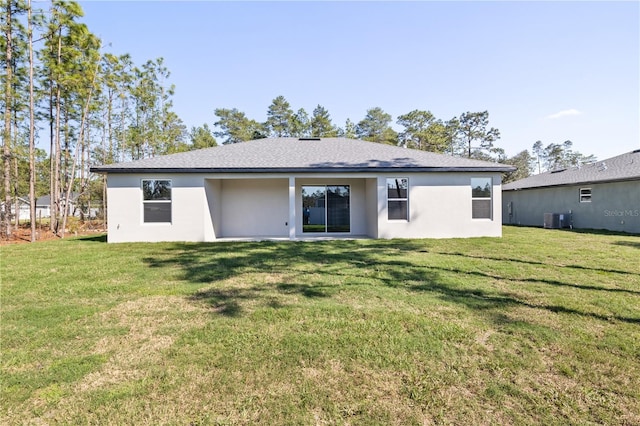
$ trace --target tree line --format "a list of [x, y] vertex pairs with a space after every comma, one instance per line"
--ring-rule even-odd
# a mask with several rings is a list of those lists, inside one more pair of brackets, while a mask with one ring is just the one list
[[[592, 159], [571, 150], [571, 141], [544, 147], [537, 141], [531, 153], [524, 151], [509, 159], [496, 143], [500, 137], [499, 130], [489, 126], [489, 111], [467, 112], [447, 120], [438, 119], [429, 110], [414, 110], [397, 117], [396, 123], [402, 130], [393, 130], [393, 117], [378, 106], [368, 109], [362, 119], [356, 122], [347, 119], [343, 126], [335, 126], [327, 109], [319, 104], [309, 115], [303, 108], [294, 110], [283, 96], [276, 97], [268, 107], [265, 122], [256, 121], [235, 108], [215, 108], [213, 128], [206, 124], [188, 129], [173, 109], [174, 85], [170, 83], [170, 72], [161, 57], [137, 64], [130, 55], [105, 52], [100, 39], [81, 21], [84, 12], [77, 2], [57, 0], [33, 4], [31, 0], [0, 0], [2, 32], [0, 65], [2, 76], [0, 107], [2, 111], [2, 184], [0, 188], [1, 215], [0, 230], [7, 238], [18, 223], [17, 205], [20, 198], [27, 198], [30, 203], [31, 239], [36, 237], [36, 197], [47, 194], [51, 195], [51, 216], [49, 227], [55, 233], [63, 237], [69, 214], [70, 201], [73, 197], [82, 221], [94, 207], [106, 211], [106, 182], [104, 176], [91, 175], [88, 168], [95, 164], [107, 164], [215, 146], [218, 137], [224, 145], [268, 137], [349, 137], [433, 152], [512, 164], [519, 170], [506, 179], [522, 178], [535, 171]], [[48, 141], [48, 151], [36, 147], [38, 137]], [[12, 206], [16, 209], [15, 222], [10, 221]]]
[[392, 128], [393, 117], [378, 106], [367, 110], [363, 119], [357, 122], [347, 119], [343, 127], [333, 124], [329, 111], [321, 105], [317, 105], [310, 115], [302, 108], [295, 111], [283, 96], [277, 96], [267, 108], [267, 120], [262, 123], [247, 117], [245, 113], [235, 109], [219, 108], [214, 111], [217, 120], [214, 125], [219, 129], [213, 134], [222, 139], [223, 144], [235, 143], [268, 137], [342, 137], [353, 138], [428, 151], [488, 160], [497, 159], [504, 155], [504, 150], [493, 145], [500, 136], [499, 130], [489, 126], [489, 111], [475, 112], [467, 112], [446, 121], [436, 118], [429, 110], [414, 110], [398, 117], [396, 123], [404, 128], [399, 132]]
[[[2, 139], [2, 234], [8, 236], [18, 221], [18, 213], [13, 224], [9, 212], [18, 205], [19, 196], [30, 200], [32, 239], [35, 238], [35, 201], [37, 196], [51, 194], [51, 230], [63, 236], [72, 195], [83, 219], [89, 213], [91, 200], [104, 200], [104, 178], [89, 175], [90, 164], [105, 164], [154, 156], [179, 150], [189, 132], [173, 109], [172, 98], [175, 88], [169, 81], [170, 74], [162, 58], [150, 59], [138, 66], [128, 54], [118, 55], [104, 52], [99, 38], [80, 20], [84, 13], [77, 2], [55, 0], [49, 3], [36, 2], [37, 8], [31, 0], [0, 0], [0, 12], [3, 36], [0, 40], [2, 80], [0, 102], [3, 116]], [[49, 151], [36, 148], [36, 138], [48, 139]]]
[[551, 143], [545, 147], [540, 140], [533, 144], [531, 152], [525, 149], [512, 157], [506, 156], [504, 149], [495, 144], [500, 138], [500, 130], [489, 126], [489, 111], [467, 112], [447, 120], [438, 119], [430, 110], [414, 110], [397, 117], [396, 123], [403, 129], [397, 131], [392, 128], [393, 117], [380, 107], [368, 108], [363, 119], [356, 123], [347, 118], [343, 127], [334, 124], [327, 109], [319, 104], [310, 115], [303, 109], [294, 110], [284, 96], [277, 96], [267, 108], [267, 119], [264, 123], [248, 118], [245, 113], [236, 109], [219, 108], [215, 110], [216, 121], [214, 135], [222, 139], [223, 145], [268, 137], [347, 137], [438, 153], [514, 165], [518, 169], [504, 177], [504, 183], [528, 177], [533, 173], [578, 166], [596, 161], [595, 156], [582, 154], [573, 149], [573, 143], [568, 140], [562, 143]]

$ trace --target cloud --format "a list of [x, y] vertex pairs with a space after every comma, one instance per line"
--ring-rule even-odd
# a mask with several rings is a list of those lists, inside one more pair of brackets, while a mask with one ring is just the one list
[[556, 119], [571, 116], [575, 116], [580, 115], [583, 113], [581, 111], [574, 109], [566, 109], [568, 110], [563, 110], [558, 112], [554, 114], [549, 115], [545, 118], [550, 119]]

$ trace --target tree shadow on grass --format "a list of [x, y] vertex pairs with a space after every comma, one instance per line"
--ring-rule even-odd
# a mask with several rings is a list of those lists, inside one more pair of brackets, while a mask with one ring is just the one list
[[[324, 299], [332, 297], [344, 287], [363, 284], [363, 271], [373, 268], [384, 268], [391, 265], [387, 259], [411, 251], [417, 251], [421, 244], [408, 240], [380, 244], [369, 241], [366, 245], [355, 241], [276, 242], [221, 242], [209, 244], [177, 243], [143, 259], [150, 268], [179, 268], [185, 281], [198, 285], [207, 284], [206, 288], [194, 292], [190, 299], [204, 302], [210, 305], [215, 313], [236, 318], [244, 313], [242, 306], [250, 302], [257, 302], [267, 306], [282, 306], [283, 301], [273, 301], [274, 297], [301, 296], [308, 299]], [[414, 269], [405, 271], [394, 279], [422, 281], [436, 279], [423, 271]], [[237, 286], [229, 289], [229, 283], [221, 284], [231, 278], [241, 278]], [[255, 282], [247, 282], [253, 274], [262, 274]]]
[[637, 241], [629, 241], [623, 240], [614, 242], [613, 244], [621, 246], [625, 246], [629, 247], [636, 248], [640, 249], [640, 239]]
[[75, 238], [79, 241], [88, 242], [95, 242], [106, 243], [107, 241], [107, 234], [102, 234], [100, 235], [90, 236], [86, 236]]
[[[466, 271], [454, 268], [442, 269], [444, 270], [464, 274], [496, 279], [499, 280], [505, 280], [516, 281], [526, 283], [541, 283], [556, 286], [569, 287], [584, 290], [602, 291], [616, 293], [626, 293], [634, 295], [640, 295], [640, 291], [621, 288], [609, 288], [600, 286], [596, 286], [584, 284], [576, 284], [540, 277], [514, 278], [508, 278], [489, 273], [474, 271]], [[495, 261], [516, 262], [536, 265], [553, 266], [542, 262], [525, 261], [495, 257], [466, 255], [459, 253], [436, 253], [442, 255], [460, 256], [469, 258], [480, 259], [486, 259]], [[640, 275], [634, 273], [623, 271], [599, 269], [587, 268], [569, 265], [565, 266], [559, 266], [555, 265], [555, 267], [562, 268], [571, 268], [623, 274]]]
[[[636, 272], [613, 269], [588, 267], [580, 265], [554, 265], [549, 263], [536, 261], [494, 256], [484, 255], [473, 255], [457, 252], [432, 252], [445, 256], [458, 256], [466, 258], [483, 259], [495, 261], [502, 261], [532, 265], [559, 267], [566, 268], [599, 272], [603, 272], [621, 274], [636, 275], [640, 276], [640, 271]], [[618, 245], [624, 245], [623, 243]]]
[[[188, 243], [174, 244], [143, 260], [152, 268], [180, 268], [183, 280], [201, 287], [190, 296], [190, 300], [208, 303], [214, 313], [228, 317], [240, 317], [246, 313], [243, 305], [256, 304], [276, 309], [284, 307], [291, 295], [313, 300], [329, 299], [344, 289], [356, 286], [383, 286], [411, 292], [429, 292], [444, 301], [461, 305], [474, 310], [493, 310], [496, 315], [506, 308], [520, 306], [560, 313], [575, 314], [606, 321], [614, 320], [637, 324], [640, 319], [616, 315], [605, 315], [579, 310], [556, 304], [531, 303], [515, 293], [496, 290], [493, 281], [507, 281], [565, 286], [588, 291], [622, 292], [637, 295], [636, 291], [583, 285], [541, 278], [509, 278], [493, 273], [465, 269], [464, 262], [453, 268], [432, 265], [427, 243], [413, 240], [376, 241], [372, 240], [304, 242], [228, 242], [204, 244]], [[481, 280], [456, 280], [452, 281], [451, 275], [476, 277]], [[222, 282], [231, 278], [238, 279], [238, 285]], [[505, 262], [520, 261], [515, 259], [488, 258]], [[249, 280], [254, 274], [261, 274], [255, 282]], [[407, 254], [418, 255], [407, 261]], [[453, 256], [465, 256], [455, 252]]]
[[634, 324], [640, 324], [640, 318], [627, 317], [616, 315], [606, 315], [570, 308], [560, 305], [545, 304], [543, 303], [537, 304], [528, 302], [510, 294], [502, 292], [493, 294], [484, 290], [476, 289], [463, 289], [441, 284], [414, 285], [411, 290], [423, 292], [436, 292], [444, 300], [461, 304], [469, 308], [477, 310], [500, 310], [511, 307], [517, 306], [521, 306], [534, 309], [541, 309], [549, 312], [571, 314], [592, 318], [604, 321], [616, 320], [622, 322]]
[[578, 228], [571, 229], [562, 229], [556, 230], [562, 232], [567, 232], [581, 234], [606, 235], [617, 236], [640, 236], [640, 234], [621, 231], [616, 231], [604, 229], [579, 228]]
[[249, 272], [271, 273], [276, 274], [294, 271], [298, 265], [303, 264], [314, 266], [312, 270], [306, 269], [306, 273], [322, 272], [326, 274], [327, 265], [331, 266], [344, 262], [356, 267], [386, 263], [384, 258], [418, 250], [422, 246], [418, 243], [409, 240], [383, 244], [378, 244], [363, 240], [335, 241], [260, 242], [177, 243], [143, 260], [148, 266], [154, 268], [179, 267], [183, 274], [183, 279], [192, 283], [211, 283]]
[[275, 290], [286, 295], [299, 294], [307, 298], [326, 298], [330, 295], [321, 288], [305, 284], [287, 284], [281, 283], [271, 289], [267, 289], [257, 286], [246, 288], [223, 289], [217, 288], [209, 288], [197, 291], [190, 298], [190, 300], [199, 301], [203, 301], [212, 307], [214, 312], [227, 317], [239, 317], [245, 312], [241, 304], [251, 301], [263, 301], [265, 305], [273, 309], [277, 309], [285, 307], [283, 303], [268, 296], [266, 293], [271, 293]]

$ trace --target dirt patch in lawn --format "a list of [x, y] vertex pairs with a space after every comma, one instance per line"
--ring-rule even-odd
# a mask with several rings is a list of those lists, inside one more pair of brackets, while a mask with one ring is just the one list
[[[0, 235], [0, 245], [31, 243], [31, 228], [22, 226], [19, 228], [14, 228], [9, 238], [4, 235]], [[90, 236], [107, 232], [102, 225], [92, 224], [87, 222], [84, 224], [80, 224], [77, 230], [69, 230], [65, 233], [65, 237], [86, 236]], [[36, 233], [36, 242], [56, 240], [62, 238], [61, 235], [56, 234], [46, 227], [42, 226], [37, 228]]]

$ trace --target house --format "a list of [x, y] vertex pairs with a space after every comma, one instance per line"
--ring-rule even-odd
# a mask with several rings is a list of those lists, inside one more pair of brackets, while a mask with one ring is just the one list
[[[512, 224], [532, 226], [585, 228], [640, 233], [640, 149], [582, 167], [556, 170], [536, 175], [504, 185], [503, 190], [503, 220], [505, 224]], [[552, 219], [555, 212], [557, 219], [563, 214], [562, 221]]]
[[[36, 218], [49, 218], [51, 215], [51, 196], [48, 194], [36, 198]], [[30, 220], [30, 205], [29, 198], [18, 197], [17, 202], [19, 220], [24, 221]], [[79, 213], [76, 208], [78, 193], [72, 193], [69, 202], [69, 214], [72, 215], [79, 216]], [[16, 206], [14, 202], [11, 207], [12, 217], [15, 217], [16, 211]], [[61, 197], [64, 203], [64, 194], [62, 194]]]
[[[30, 208], [29, 197], [19, 197], [11, 204], [11, 216], [15, 219], [16, 211], [16, 202], [20, 221], [30, 221]], [[44, 218], [50, 218], [52, 209], [51, 206], [51, 196], [48, 194], [36, 198], [36, 216], [37, 220]], [[81, 208], [78, 199], [80, 194], [76, 192], [71, 192], [68, 206], [68, 215], [71, 217], [81, 217]], [[84, 208], [84, 218], [97, 218], [101, 211], [101, 202], [90, 202]], [[61, 205], [64, 206], [66, 194], [60, 194]], [[0, 211], [4, 213], [4, 201], [0, 205]]]
[[[16, 207], [19, 221], [26, 221], [30, 220], [30, 202], [29, 197], [19, 197], [15, 199], [11, 205], [11, 215], [14, 219], [16, 215]], [[36, 198], [36, 218], [49, 218], [51, 213], [50, 196], [48, 195]], [[2, 204], [2, 211], [4, 211], [4, 201]], [[72, 206], [72, 202], [70, 202], [70, 206]]]
[[107, 173], [108, 223], [108, 242], [158, 241], [212, 241], [222, 238], [286, 238], [290, 239], [330, 237], [425, 238], [501, 236], [501, 172], [514, 170], [511, 166], [443, 155], [346, 138], [270, 138], [129, 162], [92, 167], [92, 172]]
[[[16, 206], [19, 221], [24, 221], [30, 219], [30, 211], [29, 200], [22, 197], [17, 197], [16, 199], [12, 199], [11, 210], [11, 217], [13, 220], [16, 216]], [[2, 202], [0, 206], [0, 210], [4, 215], [5, 207], [5, 202]]]

